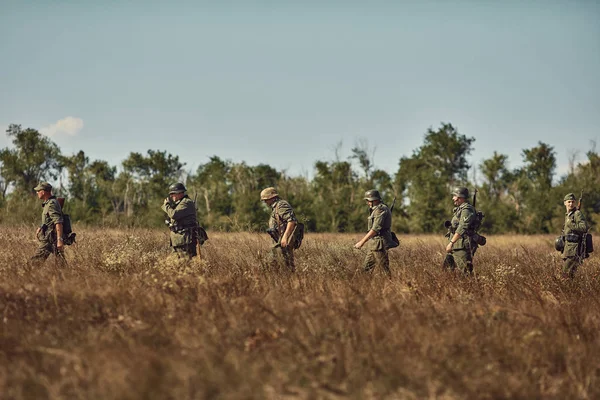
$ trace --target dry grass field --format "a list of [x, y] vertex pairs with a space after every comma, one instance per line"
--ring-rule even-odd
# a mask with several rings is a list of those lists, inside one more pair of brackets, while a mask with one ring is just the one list
[[267, 235], [212, 233], [201, 262], [182, 264], [168, 255], [166, 231], [80, 229], [78, 245], [67, 248], [68, 267], [58, 268], [51, 257], [42, 268], [33, 268], [27, 261], [35, 249], [34, 228], [0, 229], [0, 399], [344, 399], [600, 399], [600, 260], [595, 253], [580, 270], [574, 282], [560, 280], [560, 260], [553, 248], [553, 236], [492, 236], [476, 256], [476, 278], [464, 278], [441, 270], [443, 236], [401, 237], [401, 247], [390, 252], [393, 277], [389, 281], [380, 270], [366, 276], [360, 269], [364, 253], [351, 247], [362, 235], [309, 234], [296, 256], [297, 273], [265, 268], [260, 260], [270, 244]]

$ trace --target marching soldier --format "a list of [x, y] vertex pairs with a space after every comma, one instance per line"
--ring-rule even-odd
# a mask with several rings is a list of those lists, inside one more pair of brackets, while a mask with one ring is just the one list
[[564, 263], [562, 272], [563, 278], [574, 278], [578, 266], [582, 264], [586, 254], [583, 244], [585, 239], [585, 235], [589, 228], [583, 214], [578, 208], [576, 202], [576, 196], [572, 193], [568, 193], [564, 198], [564, 203], [566, 210], [565, 221], [563, 229], [564, 241], [564, 248], [562, 252]]
[[275, 188], [269, 187], [261, 191], [260, 198], [265, 204], [271, 208], [271, 213], [268, 232], [275, 242], [271, 250], [271, 256], [274, 262], [280, 265], [284, 265], [293, 272], [295, 271], [294, 256], [294, 234], [297, 224], [297, 220], [292, 207], [288, 202], [280, 198]]
[[194, 201], [187, 196], [185, 186], [181, 183], [174, 183], [169, 188], [169, 196], [165, 199], [161, 208], [166, 213], [169, 218], [168, 223], [170, 230], [170, 246], [176, 254], [191, 257], [197, 256], [197, 250], [196, 245], [198, 242], [198, 226], [196, 208]]
[[58, 262], [65, 266], [66, 262], [64, 255], [63, 218], [62, 209], [56, 197], [52, 193], [52, 186], [47, 182], [42, 182], [33, 189], [42, 202], [42, 224], [36, 229], [36, 236], [40, 243], [35, 255], [31, 259], [33, 262], [41, 264], [48, 258], [50, 254], [54, 254]]
[[379, 265], [391, 279], [391, 272], [389, 266], [388, 248], [398, 246], [393, 244], [391, 230], [392, 218], [390, 210], [382, 201], [379, 191], [375, 190], [370, 190], [365, 193], [364, 199], [370, 208], [370, 215], [368, 219], [368, 232], [361, 240], [353, 246], [358, 249], [362, 248], [365, 243], [369, 242], [367, 253], [364, 262], [364, 271], [369, 272]]
[[452, 193], [452, 199], [455, 206], [452, 219], [449, 223], [449, 231], [447, 235], [449, 242], [446, 248], [447, 255], [444, 261], [444, 267], [454, 270], [456, 267], [465, 274], [473, 275], [473, 256], [478, 246], [474, 236], [476, 235], [475, 228], [477, 221], [477, 217], [475, 209], [469, 202], [469, 190], [465, 187], [456, 187]]

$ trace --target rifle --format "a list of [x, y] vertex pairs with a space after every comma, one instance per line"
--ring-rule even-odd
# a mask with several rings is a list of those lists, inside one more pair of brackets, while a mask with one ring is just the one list
[[392, 212], [396, 202], [396, 197], [394, 197], [392, 204], [390, 208], [390, 213]]
[[[581, 254], [579, 258], [580, 263], [583, 262], [583, 259], [586, 258], [586, 254], [587, 250], [586, 247], [587, 237], [587, 232], [585, 232], [581, 237]], [[579, 200], [578, 198], [577, 210], [581, 210], [583, 198], [583, 190], [582, 188], [580, 195]]]
[[[199, 233], [199, 228], [196, 228], [196, 249], [199, 261], [200, 259], [201, 261], [201, 246], [199, 238], [200, 231]], [[196, 219], [197, 217], [197, 207], [196, 203], [197, 199], [197, 192], [195, 192], [194, 195], [194, 205], [196, 213]], [[197, 225], [199, 226], [198, 222]]]
[[475, 187], [473, 197], [473, 208], [477, 209], [476, 208], [477, 193], [478, 191]]

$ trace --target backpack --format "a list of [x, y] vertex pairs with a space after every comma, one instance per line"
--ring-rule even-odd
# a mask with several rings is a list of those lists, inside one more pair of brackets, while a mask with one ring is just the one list
[[[66, 245], [72, 245], [76, 240], [76, 234], [72, 230], [70, 215], [63, 213], [63, 243]], [[58, 202], [62, 212], [64, 206], [65, 198], [57, 198], [57, 202]]]
[[63, 243], [66, 245], [71, 245], [76, 242], [76, 233], [73, 232], [72, 229], [70, 216], [67, 214], [63, 214]]
[[293, 235], [293, 248], [296, 249], [300, 248], [301, 245], [304, 237], [304, 233], [305, 227], [303, 223], [297, 221], [296, 226]]

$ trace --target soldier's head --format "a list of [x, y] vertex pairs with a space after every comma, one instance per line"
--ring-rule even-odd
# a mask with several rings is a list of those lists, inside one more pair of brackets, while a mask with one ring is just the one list
[[35, 187], [33, 189], [36, 193], [39, 199], [44, 200], [46, 200], [52, 196], [52, 186], [47, 182], [41, 182]]
[[455, 206], [457, 206], [467, 201], [469, 197], [469, 193], [468, 188], [464, 187], [456, 187], [452, 192], [452, 199]]
[[185, 196], [186, 189], [183, 183], [178, 182], [169, 186], [169, 196], [173, 201], [177, 201], [181, 199]]
[[279, 197], [278, 193], [274, 187], [270, 187], [263, 189], [260, 194], [260, 200], [264, 202], [269, 206], [275, 202]]
[[572, 193], [568, 193], [564, 198], [564, 204], [568, 212], [572, 211], [577, 208], [576, 203], [576, 198], [574, 194]]
[[368, 203], [370, 207], [374, 205], [378, 205], [381, 201], [381, 197], [379, 191], [377, 190], [372, 189], [365, 192], [364, 199]]

